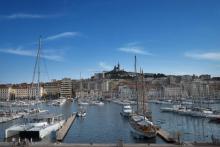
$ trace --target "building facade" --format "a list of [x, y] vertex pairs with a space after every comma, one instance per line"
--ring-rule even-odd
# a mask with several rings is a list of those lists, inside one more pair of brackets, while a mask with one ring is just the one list
[[5, 100], [9, 100], [12, 94], [12, 89], [10, 85], [0, 85], [0, 99]]
[[72, 80], [69, 78], [65, 78], [61, 80], [60, 91], [60, 95], [61, 97], [70, 98], [73, 96], [72, 87]]
[[53, 80], [50, 82], [48, 82], [44, 84], [44, 92], [46, 97], [51, 98], [56, 98], [60, 97], [60, 88], [61, 82], [59, 81]]

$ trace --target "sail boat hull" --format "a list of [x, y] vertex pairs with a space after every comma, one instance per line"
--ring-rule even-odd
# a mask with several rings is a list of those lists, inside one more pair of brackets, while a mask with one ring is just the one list
[[[11, 137], [15, 135], [20, 135], [20, 137], [31, 138], [37, 138], [41, 139], [43, 138], [52, 132], [57, 130], [64, 124], [65, 120], [60, 120], [58, 115], [57, 120], [55, 116], [48, 116], [48, 114], [45, 115], [40, 118], [37, 116], [32, 118], [33, 120], [31, 121], [28, 119], [28, 123], [20, 125], [15, 125], [6, 129], [5, 132], [5, 138]], [[33, 89], [35, 76], [36, 70], [37, 68], [37, 83], [36, 100], [40, 100], [39, 99], [41, 96], [40, 79], [40, 61], [41, 39], [40, 37], [39, 43], [39, 47], [37, 51], [36, 62], [35, 61], [34, 72], [32, 82], [31, 89]], [[34, 114], [42, 112], [42, 111], [38, 109], [33, 111], [32, 110], [33, 114]], [[32, 114], [31, 111], [27, 111], [31, 114], [26, 117], [29, 118]], [[30, 93], [33, 94], [33, 92]]]
[[156, 133], [154, 132], [150, 132], [144, 133], [133, 128], [131, 130], [132, 134], [133, 133], [136, 138], [155, 138], [156, 137]]
[[152, 122], [147, 119], [145, 116], [145, 118], [142, 116], [136, 115], [131, 117], [129, 122], [131, 127], [131, 132], [135, 134], [137, 136], [135, 137], [142, 138], [152, 138], [156, 137], [157, 133], [157, 131], [155, 127]]
[[41, 139], [48, 135], [53, 131], [57, 131], [60, 127], [61, 128], [65, 121], [66, 120], [62, 120], [58, 122], [54, 122], [53, 124], [47, 124], [47, 122], [35, 123], [30, 123], [25, 125], [21, 125], [13, 126], [5, 130], [5, 138], [8, 138], [13, 136], [18, 135], [22, 138], [34, 138]]

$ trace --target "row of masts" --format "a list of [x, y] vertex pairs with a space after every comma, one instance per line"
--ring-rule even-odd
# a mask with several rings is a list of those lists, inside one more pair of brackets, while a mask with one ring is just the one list
[[[146, 111], [145, 102], [146, 97], [145, 88], [144, 74], [143, 69], [140, 68], [140, 74], [137, 74], [137, 58], [135, 54], [135, 62], [134, 66], [135, 74], [136, 92], [137, 108], [137, 114], [140, 114], [145, 115]], [[138, 88], [138, 85], [140, 85], [142, 86]], [[141, 84], [138, 83], [141, 82]]]

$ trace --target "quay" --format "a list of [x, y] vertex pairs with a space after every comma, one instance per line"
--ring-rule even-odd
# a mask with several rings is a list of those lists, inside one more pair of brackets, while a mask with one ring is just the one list
[[178, 141], [172, 137], [169, 133], [162, 129], [160, 127], [157, 131], [157, 135], [162, 138], [162, 139], [168, 143], [177, 143]]
[[62, 141], [66, 135], [72, 124], [76, 117], [76, 113], [73, 113], [67, 120], [61, 128], [57, 131], [56, 136], [56, 140], [58, 141]]

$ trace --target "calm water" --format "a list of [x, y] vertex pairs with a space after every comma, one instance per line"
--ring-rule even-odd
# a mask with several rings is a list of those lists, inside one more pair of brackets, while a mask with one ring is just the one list
[[[89, 105], [86, 107], [87, 111], [87, 116], [84, 118], [77, 118], [70, 129], [63, 142], [68, 143], [117, 143], [119, 139], [122, 139], [124, 143], [166, 143], [158, 137], [156, 139], [146, 140], [135, 139], [132, 135], [130, 131], [130, 127], [128, 122], [126, 119], [122, 118], [119, 112], [121, 111], [121, 105], [113, 103], [105, 103], [104, 106]], [[215, 135], [216, 137], [220, 137], [220, 125], [218, 124], [209, 123], [207, 119], [195, 118], [188, 116], [183, 116], [170, 113], [160, 113], [160, 107], [165, 105], [151, 104], [150, 105], [154, 122], [172, 134], [175, 135], [178, 131], [181, 135], [181, 140], [188, 141], [199, 141], [197, 142], [211, 141], [211, 134]], [[52, 112], [57, 113], [63, 113], [65, 117], [68, 117], [72, 112], [76, 112], [79, 106], [75, 103], [68, 103], [68, 102], [61, 107], [53, 106], [48, 106], [45, 104], [41, 105], [41, 108], [45, 108]], [[16, 120], [8, 123], [4, 123], [0, 124], [0, 141], [4, 141], [4, 129], [18, 122], [22, 122], [22, 120]], [[50, 136], [48, 136], [41, 141], [43, 142], [55, 142], [55, 131]], [[220, 109], [219, 105], [215, 105], [215, 107]]]

